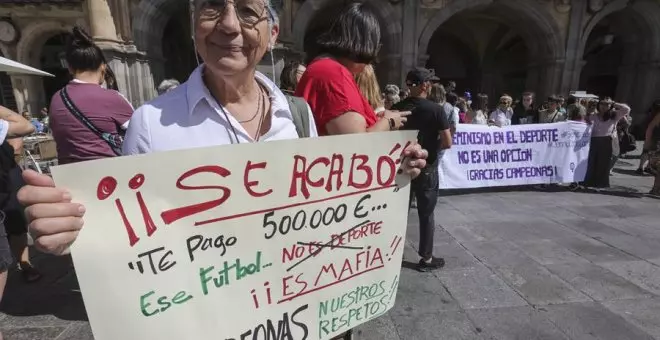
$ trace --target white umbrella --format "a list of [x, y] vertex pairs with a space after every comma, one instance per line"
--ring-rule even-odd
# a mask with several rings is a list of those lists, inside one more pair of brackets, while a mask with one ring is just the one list
[[17, 62], [0, 56], [0, 72], [4, 72], [18, 74], [45, 76], [54, 77], [54, 75], [26, 65]]

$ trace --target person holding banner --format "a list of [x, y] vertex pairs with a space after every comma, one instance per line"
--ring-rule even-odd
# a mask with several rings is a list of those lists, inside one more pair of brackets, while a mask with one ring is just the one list
[[587, 171], [584, 183], [585, 186], [599, 189], [610, 187], [610, 166], [613, 154], [613, 140], [612, 136], [619, 120], [630, 113], [630, 108], [627, 104], [615, 103], [608, 99], [604, 99], [598, 102], [597, 112], [592, 121], [592, 134], [590, 146]]
[[500, 127], [506, 126], [510, 126], [512, 122], [513, 111], [512, 111], [511, 107], [513, 100], [511, 96], [505, 94], [501, 96], [497, 109], [490, 114], [488, 122], [489, 125], [494, 125]]

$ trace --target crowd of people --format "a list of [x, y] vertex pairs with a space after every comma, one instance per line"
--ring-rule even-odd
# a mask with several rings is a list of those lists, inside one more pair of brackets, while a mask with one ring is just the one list
[[[495, 108], [490, 109], [488, 95], [481, 93], [477, 94], [474, 101], [469, 90], [461, 96], [455, 93], [456, 85], [455, 81], [449, 81], [444, 87], [438, 79], [432, 82], [427, 98], [442, 108], [443, 114], [449, 122], [450, 130], [454, 133], [458, 124], [472, 124], [502, 127], [513, 125], [555, 123], [565, 121], [581, 122], [591, 126], [592, 135], [586, 179], [581, 183], [575, 183], [574, 188], [584, 187], [598, 190], [610, 187], [610, 176], [619, 157], [637, 149], [635, 138], [630, 130], [633, 124], [628, 104], [617, 103], [608, 97], [596, 98], [592, 95], [585, 96], [581, 93], [573, 93], [566, 98], [560, 95], [551, 95], [541, 104], [537, 105], [535, 93], [530, 91], [522, 93], [520, 100], [514, 100], [512, 96], [504, 94], [499, 97]], [[660, 98], [649, 109], [642, 124], [644, 145], [640, 162], [636, 174], [641, 175], [649, 174], [656, 176], [650, 195], [660, 196], [660, 175], [658, 171], [660, 156], [657, 152], [660, 139]], [[371, 89], [366, 85], [362, 85], [364, 77], [359, 75], [356, 79], [363, 94], [374, 108], [380, 107], [384, 110], [396, 107], [397, 103], [406, 99], [410, 94], [410, 86], [402, 91], [395, 85], [386, 85], [384, 91], [379, 91], [377, 80], [371, 81]]]
[[[468, 91], [459, 97], [454, 81], [443, 86], [432, 70], [416, 68], [407, 73], [405, 89], [389, 84], [381, 91], [373, 66], [379, 53], [381, 38], [380, 25], [373, 9], [362, 3], [350, 3], [327, 15], [332, 21], [316, 38], [304, 62], [289, 62], [282, 72], [279, 86], [255, 68], [265, 54], [274, 47], [279, 31], [279, 20], [269, 1], [255, 7], [255, 2], [194, 1], [194, 41], [202, 63], [183, 84], [168, 79], [157, 88], [160, 96], [135, 110], [116, 89], [116, 82], [100, 48], [79, 27], [73, 30], [66, 52], [66, 58], [73, 80], [54, 95], [50, 103], [46, 123], [34, 121], [0, 109], [0, 141], [21, 137], [39, 129], [50, 130], [57, 145], [59, 163], [64, 164], [104, 158], [190, 148], [336, 135], [401, 130], [419, 130], [418, 142], [405, 150], [406, 161], [399, 172], [412, 176], [411, 199], [415, 199], [420, 222], [419, 271], [442, 269], [445, 260], [433, 256], [434, 211], [438, 195], [438, 161], [452, 144], [452, 135], [460, 124], [480, 124], [498, 127], [517, 124], [550, 123], [568, 119], [593, 124], [593, 133], [586, 186], [608, 187], [616, 128], [631, 111], [627, 105], [613, 102], [605, 98], [593, 104], [571, 96], [565, 108], [563, 98], [553, 95], [542, 105], [536, 106], [533, 92], [523, 94], [520, 103], [508, 95], [501, 96], [496, 107], [490, 110], [488, 96], [478, 93], [474, 99]], [[66, 189], [57, 187], [48, 175], [26, 170], [23, 174], [24, 183], [17, 194], [20, 217], [24, 206], [26, 219], [21, 223], [23, 236], [27, 226], [38, 249], [56, 255], [66, 254], [83, 226], [85, 210]], [[657, 145], [660, 141], [660, 102], [655, 105], [647, 125], [644, 162], [650, 161], [650, 168], [659, 168]], [[14, 257], [21, 258], [20, 268], [30, 272], [29, 260], [5, 246], [4, 228], [0, 228], [0, 298]], [[660, 182], [657, 176], [653, 192], [659, 194]], [[338, 338], [352, 339], [350, 331]]]

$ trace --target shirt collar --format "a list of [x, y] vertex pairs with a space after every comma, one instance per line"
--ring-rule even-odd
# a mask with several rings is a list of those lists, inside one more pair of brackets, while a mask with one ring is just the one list
[[[200, 101], [206, 101], [208, 105], [219, 110], [218, 103], [210, 93], [203, 80], [202, 73], [203, 75], [204, 65], [202, 64], [193, 71], [186, 83], [186, 94], [188, 105], [188, 113], [192, 115]], [[256, 70], [255, 75], [256, 80], [268, 90], [270, 98], [272, 99], [272, 112], [275, 113], [283, 109], [288, 110], [288, 104], [285, 96], [279, 89], [276, 84], [263, 74], [257, 71]]]

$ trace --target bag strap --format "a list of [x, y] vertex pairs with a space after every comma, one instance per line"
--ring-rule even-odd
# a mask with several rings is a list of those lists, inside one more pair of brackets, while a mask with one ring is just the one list
[[292, 116], [294, 124], [300, 138], [306, 138], [310, 137], [310, 131], [309, 126], [310, 122], [309, 117], [310, 113], [308, 107], [306, 103], [303, 99], [288, 95], [287, 94], [287, 99]]
[[60, 96], [66, 108], [84, 125], [91, 131], [108, 144], [112, 150], [116, 155], [120, 156], [121, 154], [111, 142], [107, 138], [106, 134], [99, 129], [78, 109], [70, 98], [68, 94], [67, 88], [65, 85], [60, 92]]

